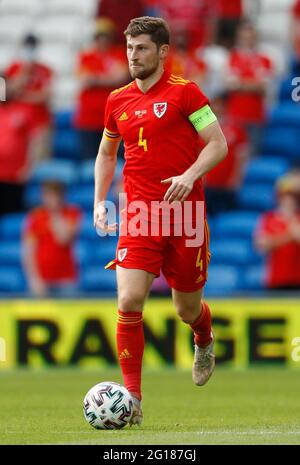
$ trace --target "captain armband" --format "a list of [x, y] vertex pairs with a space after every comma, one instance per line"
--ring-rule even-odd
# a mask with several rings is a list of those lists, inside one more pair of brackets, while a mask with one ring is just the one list
[[218, 120], [217, 119], [217, 118], [211, 109], [209, 105], [205, 105], [205, 106], [191, 114], [188, 118], [193, 125], [197, 132], [201, 131], [202, 130], [212, 123]]

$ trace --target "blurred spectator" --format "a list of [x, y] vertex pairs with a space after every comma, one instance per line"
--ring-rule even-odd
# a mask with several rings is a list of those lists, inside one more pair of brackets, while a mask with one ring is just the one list
[[80, 54], [77, 72], [78, 78], [80, 82], [80, 91], [74, 123], [79, 132], [81, 148], [81, 159], [96, 158], [103, 129], [104, 114], [106, 101], [109, 94], [114, 89], [123, 85], [129, 81], [125, 48], [115, 45], [114, 40], [115, 26], [111, 20], [106, 18], [99, 18], [96, 23], [93, 42], [91, 46]]
[[39, 62], [37, 57], [39, 42], [38, 38], [31, 34], [24, 38], [19, 59], [10, 64], [5, 73], [7, 80], [7, 87], [12, 99], [29, 112], [31, 116], [31, 131], [30, 158], [36, 162], [49, 157], [51, 153], [51, 117], [50, 106], [51, 92], [53, 73], [49, 67]]
[[211, 41], [214, 28], [215, 18], [215, 0], [146, 0], [147, 9], [153, 15], [163, 17], [168, 23], [173, 34], [177, 31], [186, 30], [190, 39], [190, 46], [194, 48], [205, 45]]
[[234, 45], [236, 36], [236, 32], [244, 13], [243, 8], [243, 0], [216, 0], [216, 15], [218, 19], [216, 30], [216, 43], [225, 47], [229, 49]]
[[116, 41], [120, 44], [125, 44], [125, 38], [123, 32], [127, 28], [128, 24], [132, 18], [143, 16], [144, 12], [144, 4], [143, 0], [100, 0], [98, 8], [97, 16], [110, 18], [114, 23], [116, 27]]
[[207, 75], [207, 66], [203, 60], [195, 54], [195, 50], [191, 49], [189, 45], [189, 36], [186, 30], [174, 32], [172, 44], [165, 67], [172, 74], [178, 75], [195, 82], [202, 88]]
[[228, 147], [228, 153], [225, 159], [220, 163], [206, 175], [204, 180], [205, 186], [205, 192], [207, 211], [211, 216], [222, 211], [230, 210], [236, 208], [236, 194], [242, 183], [243, 179], [244, 169], [248, 159], [249, 149], [247, 133], [243, 127], [229, 117], [226, 110], [226, 99], [224, 95], [220, 95], [211, 100], [211, 106], [219, 121], [227, 141]]
[[63, 184], [57, 182], [49, 181], [43, 184], [42, 189], [42, 206], [35, 209], [31, 212], [28, 215], [23, 236], [23, 260], [25, 273], [27, 277], [29, 287], [32, 294], [37, 297], [56, 296], [64, 296], [71, 295], [76, 290], [77, 276], [77, 267], [73, 255], [73, 245], [80, 226], [81, 213], [77, 207], [66, 205], [64, 201], [64, 188]]
[[291, 71], [293, 75], [298, 76], [300, 75], [300, 0], [295, 0], [291, 11], [292, 15], [291, 38], [293, 49], [292, 63], [292, 67]]
[[30, 137], [31, 121], [30, 115], [27, 109], [17, 103], [8, 100], [0, 103], [0, 125], [1, 129], [0, 146], [0, 215], [7, 213], [18, 212], [23, 210], [23, 198], [24, 184], [28, 176], [31, 167], [28, 153]]
[[300, 174], [287, 175], [279, 180], [277, 187], [277, 193], [278, 205], [276, 210], [263, 214], [255, 234], [255, 241], [257, 249], [267, 254], [266, 286], [271, 289], [285, 290], [300, 289]]
[[268, 85], [271, 81], [273, 71], [271, 59], [257, 51], [257, 34], [253, 25], [245, 20], [239, 27], [237, 33], [237, 42], [235, 47], [231, 52], [229, 56], [229, 66], [227, 78], [227, 89], [229, 93], [228, 110], [231, 117], [236, 119], [246, 127], [249, 135], [252, 153], [256, 154], [260, 151], [260, 146], [263, 126], [266, 114], [265, 99], [267, 93]]

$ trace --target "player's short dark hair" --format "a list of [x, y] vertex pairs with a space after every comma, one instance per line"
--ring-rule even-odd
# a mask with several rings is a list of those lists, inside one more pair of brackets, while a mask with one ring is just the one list
[[131, 20], [127, 28], [124, 32], [124, 36], [129, 36], [136, 37], [142, 34], [150, 35], [152, 41], [156, 44], [158, 48], [162, 45], [170, 43], [170, 32], [169, 27], [165, 20], [161, 18], [155, 17], [143, 16]]

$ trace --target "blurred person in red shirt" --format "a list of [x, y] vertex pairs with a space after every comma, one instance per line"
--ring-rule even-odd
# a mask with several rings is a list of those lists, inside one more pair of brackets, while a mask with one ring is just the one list
[[23, 211], [23, 198], [24, 184], [31, 170], [31, 164], [28, 154], [30, 143], [31, 115], [29, 111], [21, 105], [16, 102], [9, 100], [9, 95], [7, 95], [7, 101], [0, 103], [0, 125], [1, 129], [0, 146], [0, 215], [2, 214]]
[[108, 18], [99, 18], [96, 22], [94, 36], [92, 45], [81, 53], [78, 60], [77, 74], [80, 84], [80, 92], [78, 98], [78, 103], [74, 121], [75, 125], [79, 132], [80, 140], [80, 150], [82, 159], [95, 158], [97, 154], [103, 129], [104, 114], [106, 101], [111, 91], [116, 87], [121, 86], [127, 83], [129, 79], [124, 47], [117, 46], [114, 41], [115, 27], [114, 23]]
[[178, 75], [194, 82], [200, 87], [204, 86], [207, 75], [207, 66], [203, 59], [197, 56], [194, 49], [191, 49], [190, 44], [190, 38], [186, 30], [178, 30], [173, 35], [172, 47], [171, 48], [164, 68], [171, 74]]
[[36, 36], [29, 34], [24, 38], [19, 59], [10, 64], [5, 73], [7, 80], [7, 87], [11, 97], [21, 107], [30, 113], [31, 121], [31, 132], [30, 137], [31, 141], [30, 148], [30, 157], [37, 162], [43, 159], [48, 158], [51, 154], [51, 132], [52, 120], [50, 107], [53, 73], [49, 67], [39, 62], [37, 57], [39, 40]]
[[255, 234], [255, 242], [257, 249], [267, 255], [266, 275], [265, 280], [266, 285], [269, 289], [286, 290], [300, 290], [300, 173], [294, 175], [290, 174], [280, 179], [277, 185], [277, 198], [278, 204], [275, 210], [263, 214], [261, 218]]
[[290, 36], [293, 49], [292, 54], [292, 66], [291, 71], [295, 76], [299, 76], [300, 72], [300, 0], [296, 0], [292, 6], [291, 13], [291, 32]]
[[271, 60], [257, 50], [257, 34], [253, 25], [248, 21], [243, 21], [238, 28], [236, 45], [232, 50], [229, 56], [228, 71], [226, 79], [226, 86], [229, 93], [228, 107], [229, 115], [245, 126], [248, 132], [250, 140], [252, 154], [258, 154], [260, 147], [262, 132], [262, 127], [265, 121], [266, 111], [266, 105], [265, 98], [267, 93], [267, 89], [273, 75], [273, 68]]
[[190, 39], [190, 47], [195, 48], [205, 45], [211, 41], [214, 32], [215, 14], [215, 0], [148, 0], [145, 2], [148, 9], [153, 15], [162, 17], [167, 21], [173, 33], [182, 30], [186, 30]]
[[42, 187], [42, 206], [38, 207], [28, 214], [23, 235], [23, 258], [24, 270], [27, 277], [29, 288], [32, 294], [37, 297], [56, 296], [70, 296], [76, 289], [77, 277], [78, 279], [77, 266], [73, 254], [73, 247], [76, 236], [78, 234], [81, 220], [81, 212], [76, 206], [66, 205], [64, 201], [64, 187], [62, 183], [53, 181], [46, 181]]
[[216, 32], [216, 43], [225, 47], [229, 49], [234, 45], [236, 37], [236, 32], [244, 13], [243, 4], [243, 0], [215, 0], [216, 4], [216, 15], [217, 19]]
[[211, 108], [217, 117], [227, 141], [228, 151], [227, 157], [208, 173], [206, 174], [204, 179], [206, 203], [208, 214], [213, 215], [223, 211], [234, 209], [236, 206], [236, 194], [242, 183], [243, 179], [244, 171], [249, 155], [249, 142], [247, 133], [243, 127], [235, 120], [228, 116], [226, 104], [227, 98], [225, 94], [220, 94], [211, 100]]
[[106, 17], [112, 20], [116, 27], [116, 32], [115, 36], [116, 40], [119, 44], [124, 44], [124, 34], [123, 32], [126, 28], [129, 22], [133, 18], [143, 16], [144, 12], [144, 0], [100, 0], [97, 13], [97, 17]]

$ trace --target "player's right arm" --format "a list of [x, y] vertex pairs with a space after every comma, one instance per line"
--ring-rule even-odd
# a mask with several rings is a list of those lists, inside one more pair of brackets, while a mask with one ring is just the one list
[[111, 139], [105, 136], [105, 131], [100, 144], [100, 145], [95, 164], [95, 184], [94, 207], [94, 226], [104, 231], [111, 232], [117, 230], [117, 223], [108, 225], [106, 223], [106, 216], [105, 201], [113, 179], [117, 161], [117, 154], [121, 139], [122, 138], [117, 138]]

